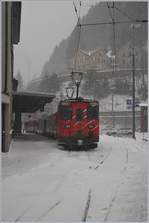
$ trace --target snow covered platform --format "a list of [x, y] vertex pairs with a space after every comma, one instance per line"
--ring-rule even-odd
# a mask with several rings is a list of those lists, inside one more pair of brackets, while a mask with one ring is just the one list
[[137, 139], [125, 138], [121, 138], [103, 135], [97, 149], [86, 151], [66, 151], [57, 147], [56, 141], [41, 137], [36, 137], [31, 140], [18, 139], [12, 142], [12, 148], [8, 154], [2, 154], [2, 221], [46, 221], [50, 222], [61, 221], [65, 222], [80, 221], [98, 222], [107, 221], [147, 221], [147, 184], [148, 142], [142, 139], [142, 134], [137, 134]]

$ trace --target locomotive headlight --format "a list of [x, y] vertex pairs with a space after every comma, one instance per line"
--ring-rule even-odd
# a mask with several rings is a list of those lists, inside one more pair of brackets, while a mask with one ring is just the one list
[[92, 129], [96, 126], [93, 124], [89, 124], [88, 127], [90, 129]]
[[70, 128], [71, 127], [70, 124], [66, 124], [65, 123], [64, 128]]

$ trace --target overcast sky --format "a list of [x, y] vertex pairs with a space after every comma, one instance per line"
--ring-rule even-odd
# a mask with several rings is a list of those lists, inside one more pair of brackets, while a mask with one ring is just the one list
[[[21, 22], [21, 26], [20, 43], [14, 46], [15, 63], [14, 64], [14, 75], [16, 75], [17, 71], [20, 71], [23, 76], [25, 83], [32, 79], [34, 77], [38, 77], [40, 74], [44, 64], [49, 58], [52, 53], [55, 46], [59, 44], [61, 41], [69, 36], [77, 22], [77, 17], [73, 5], [73, 1], [69, 0], [54, 0], [38, 1], [32, 0], [34, 1], [22, 1]], [[81, 16], [85, 15], [91, 6], [92, 4], [96, 4], [100, 0], [82, 0]], [[74, 2], [78, 9], [79, 0], [74, 0]]]

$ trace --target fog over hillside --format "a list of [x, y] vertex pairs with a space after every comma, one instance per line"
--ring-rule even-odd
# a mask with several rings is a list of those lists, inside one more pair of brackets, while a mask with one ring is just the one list
[[[59, 73], [63, 72], [67, 67], [67, 59], [73, 56], [76, 48], [78, 36], [78, 27], [75, 27], [69, 38], [63, 41], [57, 46], [56, 46], [54, 51], [49, 60], [45, 65], [43, 69], [42, 75], [44, 75], [48, 72], [50, 75], [54, 72]], [[96, 48], [112, 48], [113, 38], [112, 25], [99, 25], [95, 26], [90, 26], [82, 27], [81, 34], [80, 44], [80, 48], [84, 50], [92, 50]], [[128, 17], [120, 11], [127, 13], [125, 14], [134, 20], [137, 19], [147, 19], [147, 2], [118, 2], [114, 4], [116, 8], [121, 10], [115, 10], [115, 15], [116, 21], [128, 21]], [[81, 24], [90, 23], [103, 22], [107, 22], [111, 21], [108, 9], [105, 3], [100, 3], [90, 9], [87, 15], [82, 18]], [[131, 24], [116, 24], [116, 48], [120, 48], [128, 42], [130, 41], [131, 37]], [[141, 24], [141, 26], [137, 33], [136, 38], [136, 44], [142, 46], [147, 40], [147, 24]]]
[[[115, 40], [116, 54], [123, 48], [128, 45], [132, 46], [132, 24], [130, 20], [147, 20], [147, 2], [115, 2], [114, 8], [115, 23]], [[45, 64], [42, 70], [41, 77], [44, 80], [40, 83], [30, 83], [28, 89], [32, 90], [32, 89], [41, 91], [45, 90], [45, 81], [47, 82], [47, 77], [49, 77], [49, 88], [45, 91], [50, 91], [50, 79], [53, 74], [62, 74], [66, 72], [69, 65], [69, 61], [73, 58], [76, 51], [78, 40], [78, 26], [76, 26], [70, 35], [67, 39], [63, 39], [60, 44], [56, 46], [53, 52], [48, 61], [45, 61]], [[82, 26], [81, 31], [79, 48], [85, 51], [90, 51], [99, 48], [106, 50], [113, 49], [113, 27], [110, 23], [105, 25]], [[102, 2], [90, 8], [86, 16], [81, 19], [81, 24], [96, 23], [100, 23], [104, 22], [107, 23], [112, 21], [110, 11], [112, 8], [112, 2]], [[140, 57], [147, 59], [147, 23], [137, 23], [135, 31], [135, 47], [140, 53]], [[129, 21], [126, 23], [116, 23], [121, 21]], [[111, 6], [110, 10], [109, 10], [108, 6]], [[58, 82], [57, 78], [54, 80]]]

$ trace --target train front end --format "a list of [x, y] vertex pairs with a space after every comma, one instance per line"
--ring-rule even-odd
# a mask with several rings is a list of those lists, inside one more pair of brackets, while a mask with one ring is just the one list
[[57, 126], [57, 130], [58, 144], [61, 145], [66, 146], [71, 149], [76, 148], [96, 148], [99, 140], [99, 105], [97, 101], [86, 100], [82, 99], [82, 100], [71, 99], [69, 100], [61, 101], [58, 108]]

